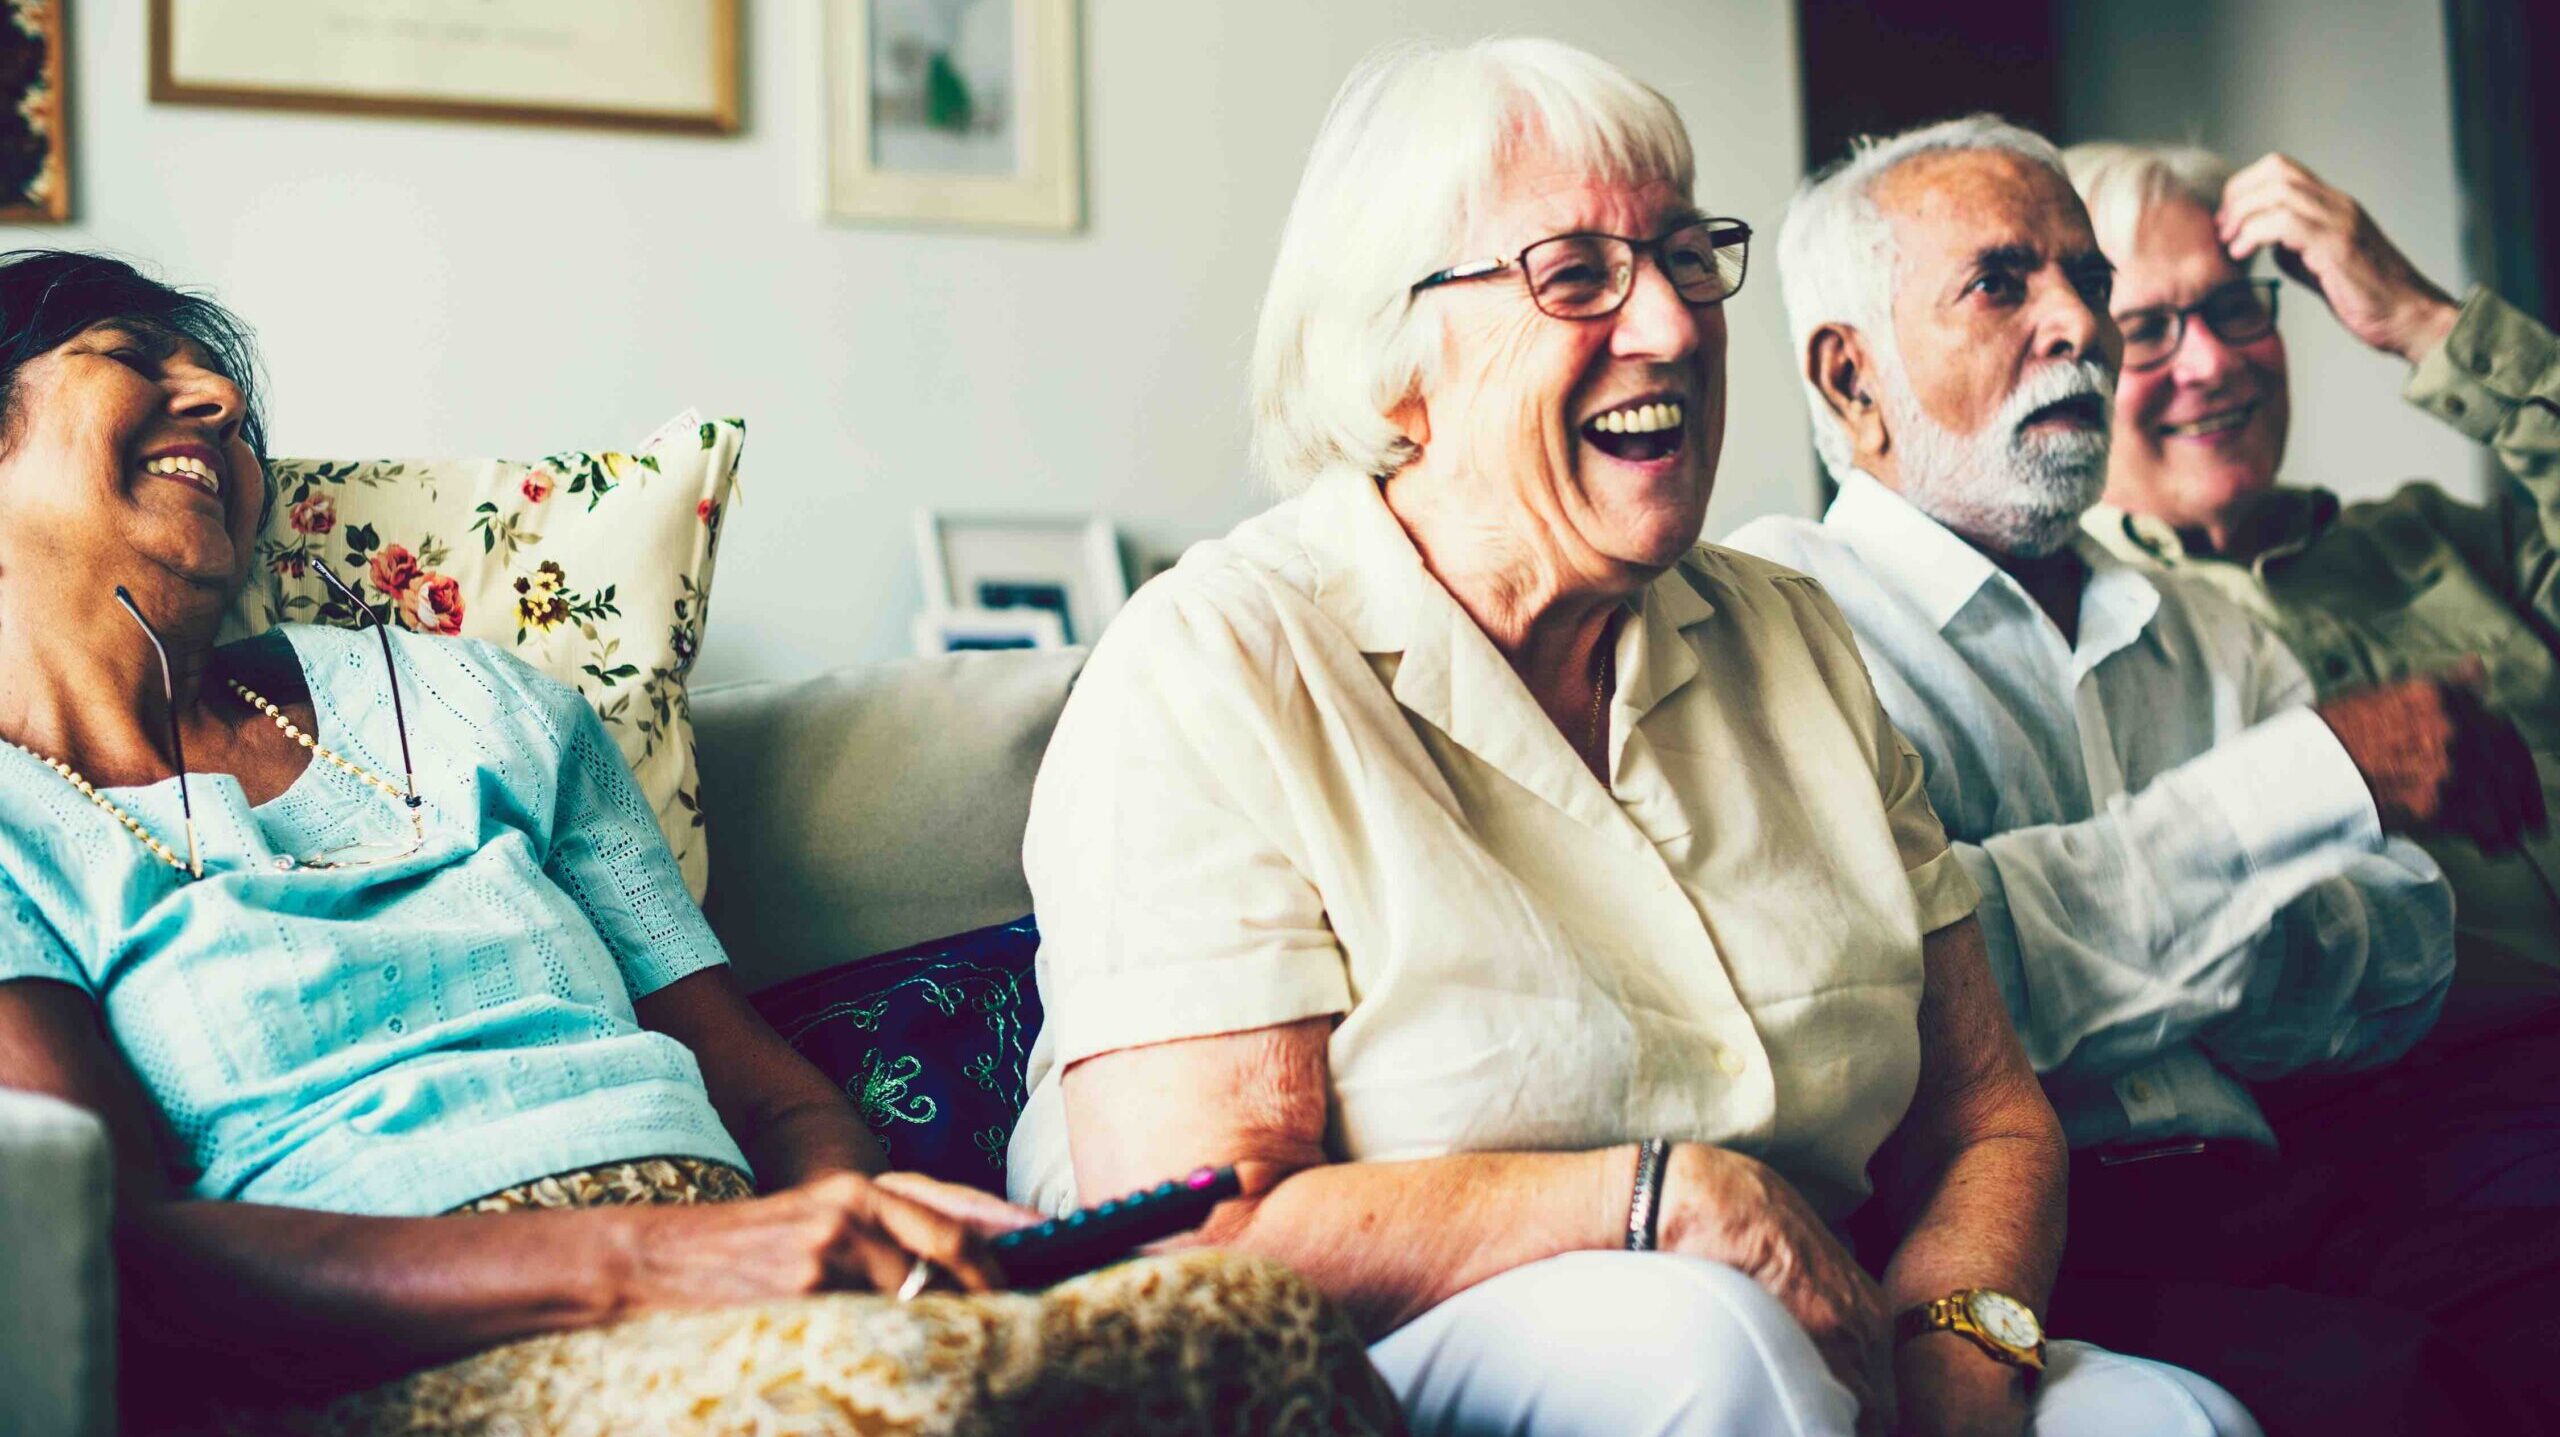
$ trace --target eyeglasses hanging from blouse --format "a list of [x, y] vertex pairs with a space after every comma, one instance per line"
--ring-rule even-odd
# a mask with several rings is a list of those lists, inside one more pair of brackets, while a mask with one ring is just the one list
[[[304, 733], [277, 705], [234, 679], [227, 682], [231, 690], [299, 746], [400, 803], [411, 831], [407, 843], [365, 842], [302, 857], [280, 854], [272, 861], [280, 869], [333, 870], [389, 863], [413, 854], [424, 845], [424, 827], [402, 697], [387, 629], [379, 617], [328, 565], [315, 558], [309, 561], [325, 581], [378, 633], [400, 745], [403, 778], [398, 788]], [[155, 855], [194, 878], [203, 875], [201, 851], [194, 820], [182, 734], [175, 710], [172, 673], [164, 642], [125, 588], [119, 584], [113, 593], [117, 602], [142, 630], [158, 657], [163, 684], [164, 710], [185, 830], [187, 857], [181, 864], [167, 846], [63, 763], [36, 755], [113, 816]]]

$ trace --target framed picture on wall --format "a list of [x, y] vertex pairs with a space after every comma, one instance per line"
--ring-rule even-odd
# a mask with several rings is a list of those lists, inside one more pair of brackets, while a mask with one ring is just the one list
[[1027, 519], [945, 515], [926, 510], [917, 516], [917, 543], [927, 616], [967, 612], [1032, 612], [1055, 616], [1063, 643], [1090, 645], [1129, 596], [1115, 528], [1104, 518]]
[[826, 205], [830, 215], [847, 220], [1071, 232], [1082, 224], [1081, 83], [1076, 0], [824, 0]]
[[150, 96], [155, 102], [714, 133], [733, 133], [740, 125], [739, 0], [332, 0], [150, 0]]
[[70, 218], [70, 189], [65, 96], [64, 0], [4, 0], [8, 15], [0, 24], [0, 223], [62, 223]]

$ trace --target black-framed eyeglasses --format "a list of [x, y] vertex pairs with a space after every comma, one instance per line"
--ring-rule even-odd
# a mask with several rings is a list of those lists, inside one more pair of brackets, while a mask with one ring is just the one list
[[2182, 343], [2189, 317], [2198, 318], [2215, 337], [2227, 345], [2249, 344], [2264, 339], [2275, 330], [2280, 281], [2272, 278], [2235, 281], [2215, 288], [2193, 305], [2149, 307], [2127, 311], [2113, 317], [2124, 337], [2123, 370], [2145, 371], [2168, 363]]
[[1410, 294], [1516, 269], [1523, 276], [1533, 302], [1542, 313], [1564, 320], [1598, 319], [1617, 312], [1632, 292], [1638, 256], [1650, 254], [1683, 301], [1696, 306], [1718, 305], [1739, 291], [1746, 273], [1751, 226], [1741, 220], [1709, 217], [1693, 221], [1650, 241], [1601, 233], [1569, 233], [1536, 241], [1511, 259], [1489, 259], [1460, 264], [1425, 277], [1411, 286]]
[[[400, 747], [403, 775], [401, 801], [410, 819], [411, 839], [404, 845], [394, 842], [362, 842], [291, 861], [294, 866], [322, 870], [376, 865], [405, 858], [424, 845], [424, 830], [415, 813], [423, 803], [417, 789], [396, 665], [383, 621], [321, 559], [308, 560], [324, 580], [353, 605], [364, 621], [376, 629], [381, 644]], [[164, 642], [123, 585], [114, 588], [114, 599], [143, 631], [158, 657], [163, 682], [164, 710], [188, 848], [188, 876], [201, 879], [203, 870], [187, 780], [188, 770], [174, 700], [174, 687]]]

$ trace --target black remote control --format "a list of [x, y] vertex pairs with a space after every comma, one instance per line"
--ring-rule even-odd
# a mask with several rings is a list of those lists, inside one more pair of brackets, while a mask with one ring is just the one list
[[989, 1245], [1014, 1287], [1041, 1287], [1117, 1262], [1142, 1245], [1198, 1227], [1215, 1205], [1242, 1193], [1234, 1168], [1203, 1168], [1187, 1176], [993, 1239]]

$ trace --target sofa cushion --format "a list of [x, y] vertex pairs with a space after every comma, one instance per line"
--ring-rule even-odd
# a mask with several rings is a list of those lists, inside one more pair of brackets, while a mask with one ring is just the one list
[[1019, 857], [1034, 775], [1083, 654], [1081, 650], [964, 653], [848, 668], [796, 682], [762, 682], [707, 688], [695, 696], [703, 798], [711, 836], [712, 874], [705, 910], [748, 991], [945, 934], [1007, 921], [1032, 908]]
[[563, 452], [532, 462], [282, 458], [269, 463], [271, 500], [252, 575], [226, 625], [226, 636], [244, 637], [284, 620], [353, 624], [357, 616], [311, 568], [321, 558], [383, 618], [420, 631], [467, 635], [506, 645], [543, 672], [577, 688], [596, 708], [628, 761], [698, 899], [710, 874], [698, 802], [686, 685], [705, 619], [721, 518], [733, 488], [745, 432], [738, 420], [705, 421], [687, 410], [633, 452]]
[[1026, 917], [800, 977], [754, 995], [754, 1004], [779, 1034], [850, 1096], [882, 1144], [891, 1166], [1003, 1194], [1007, 1141], [1025, 1100], [1027, 1054], [1043, 1016], [1032, 971], [1039, 938], [1032, 918]]

